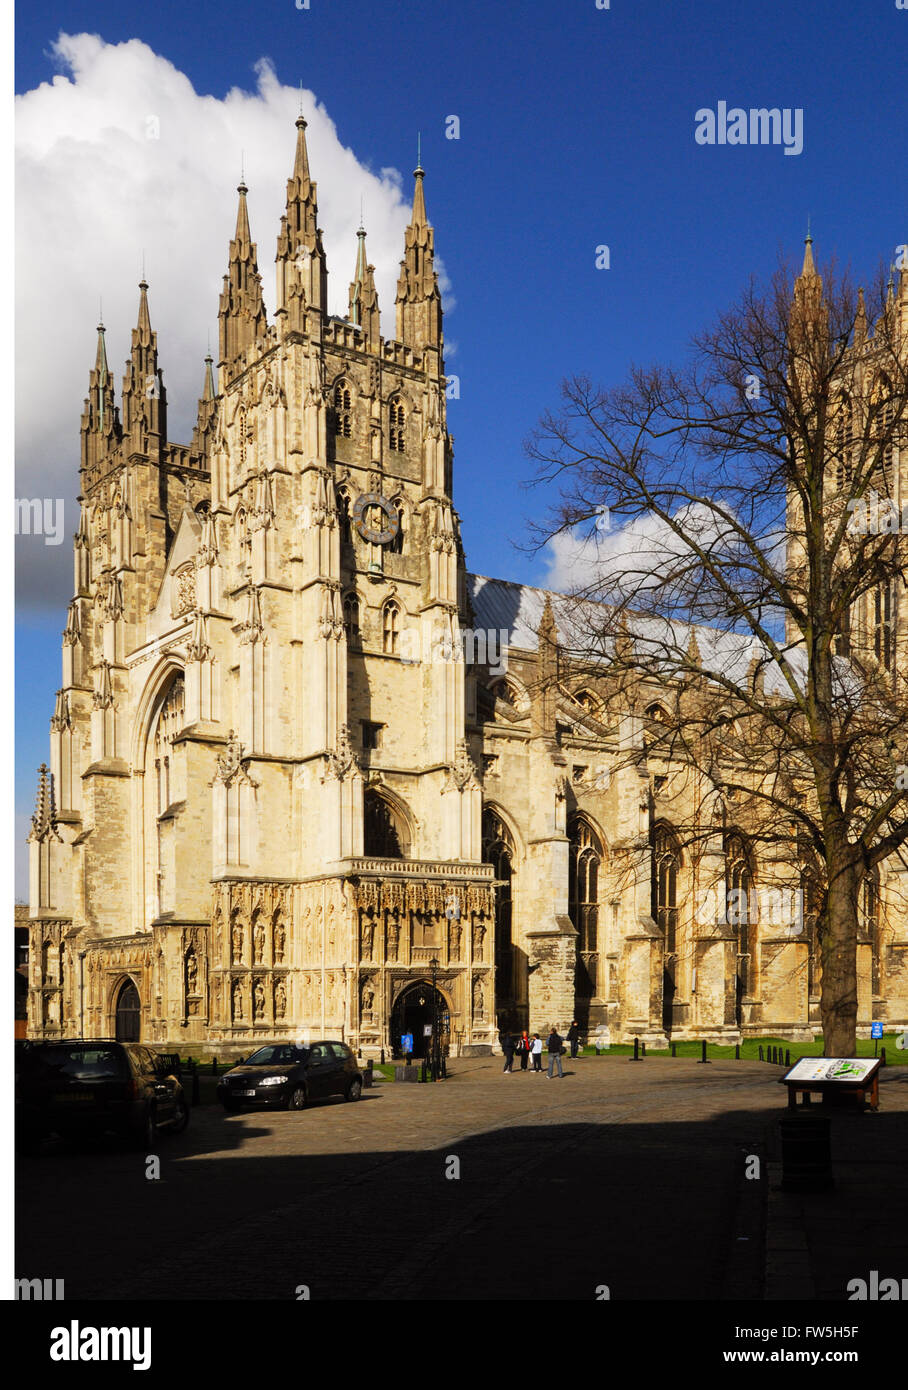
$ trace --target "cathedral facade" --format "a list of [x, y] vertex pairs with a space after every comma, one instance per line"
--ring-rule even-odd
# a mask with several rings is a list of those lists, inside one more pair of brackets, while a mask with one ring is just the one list
[[[397, 291], [395, 340], [382, 338], [373, 272], [360, 230], [346, 319], [328, 315], [326, 262], [302, 116], [277, 245], [277, 307], [267, 318], [243, 185], [220, 305], [217, 375], [209, 356], [191, 444], [167, 439], [167, 399], [144, 282], [119, 404], [101, 328], [81, 429], [80, 518], [48, 768], [42, 766], [31, 838], [29, 1036], [123, 1036], [183, 1050], [235, 1051], [285, 1037], [339, 1037], [370, 1057], [435, 1024], [451, 1053], [492, 1049], [502, 1024], [542, 1030], [574, 1019], [612, 1038], [686, 1036], [732, 1041], [749, 1032], [811, 1036], [818, 1021], [818, 980], [809, 917], [796, 908], [804, 872], [794, 856], [755, 864], [746, 829], [725, 807], [691, 855], [672, 832], [673, 821], [712, 801], [702, 773], [649, 754], [647, 730], [660, 712], [640, 699], [616, 721], [606, 715], [595, 680], [573, 668], [560, 642], [571, 616], [561, 596], [467, 573], [453, 491], [453, 453], [447, 426], [441, 302], [419, 167]], [[908, 1022], [908, 884], [896, 869], [878, 882], [860, 947], [860, 1021]], [[723, 884], [761, 907], [741, 920], [701, 912], [705, 885]]]

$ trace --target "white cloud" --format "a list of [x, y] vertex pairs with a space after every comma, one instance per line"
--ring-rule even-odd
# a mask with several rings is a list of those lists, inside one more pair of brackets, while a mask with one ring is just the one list
[[[556, 535], [547, 547], [546, 559], [548, 566], [547, 585], [555, 590], [571, 591], [595, 585], [602, 589], [624, 577], [624, 583], [619, 586], [627, 594], [639, 593], [657, 587], [676, 564], [678, 557], [691, 555], [689, 548], [664, 520], [649, 512], [619, 526], [605, 509], [592, 536], [569, 532]], [[706, 544], [714, 544], [723, 529], [715, 512], [703, 503], [692, 503], [680, 508], [674, 518], [683, 526], [687, 534]]]
[[[274, 254], [294, 152], [300, 92], [280, 84], [267, 57], [255, 64], [255, 91], [233, 89], [222, 99], [197, 93], [185, 75], [140, 40], [108, 45], [98, 35], [60, 35], [52, 50], [63, 72], [16, 100], [17, 200], [17, 496], [67, 498], [66, 545], [50, 548], [34, 537], [19, 539], [19, 603], [66, 603], [72, 578], [69, 538], [76, 527], [80, 415], [94, 358], [100, 298], [107, 331], [108, 358], [118, 392], [136, 318], [143, 251], [151, 316], [167, 388], [170, 439], [189, 443], [209, 336], [217, 357], [217, 303], [235, 223], [240, 166], [244, 159], [251, 227], [269, 315], [274, 311]], [[346, 314], [362, 198], [369, 258], [375, 265], [384, 332], [393, 337], [395, 289], [412, 195], [412, 179], [387, 166], [374, 171], [341, 142], [334, 122], [310, 90], [302, 93], [311, 171], [318, 184], [319, 211], [328, 261], [330, 312]]]

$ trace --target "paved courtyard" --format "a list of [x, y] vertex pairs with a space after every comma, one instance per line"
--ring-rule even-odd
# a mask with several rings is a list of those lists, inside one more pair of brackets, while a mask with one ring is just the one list
[[[65, 1278], [66, 1298], [294, 1299], [303, 1285], [314, 1299], [594, 1300], [603, 1285], [613, 1299], [715, 1299], [763, 1297], [766, 1172], [784, 1102], [778, 1068], [752, 1063], [584, 1058], [566, 1063], [563, 1081], [522, 1073], [502, 1076], [500, 1059], [453, 1061], [451, 1079], [439, 1085], [378, 1084], [357, 1103], [327, 1102], [302, 1112], [252, 1112], [227, 1116], [216, 1106], [198, 1106], [184, 1135], [160, 1139], [161, 1181], [145, 1179], [145, 1156], [110, 1143], [74, 1152], [49, 1144], [38, 1158], [19, 1161], [17, 1276]], [[892, 1071], [883, 1087], [884, 1113], [845, 1120], [863, 1128], [862, 1151], [881, 1142], [888, 1121], [908, 1119], [908, 1078]], [[747, 1154], [761, 1156], [764, 1176], [758, 1184], [743, 1179]]]

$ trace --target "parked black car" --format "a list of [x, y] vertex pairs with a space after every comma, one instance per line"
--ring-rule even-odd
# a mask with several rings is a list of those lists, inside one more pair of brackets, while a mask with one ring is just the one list
[[351, 1102], [360, 1098], [363, 1086], [363, 1077], [353, 1052], [343, 1042], [329, 1040], [303, 1045], [285, 1043], [263, 1046], [242, 1063], [225, 1073], [218, 1083], [218, 1097], [225, 1110], [235, 1110], [245, 1105], [264, 1105], [300, 1110], [313, 1101], [339, 1094]]
[[15, 1089], [17, 1140], [22, 1149], [34, 1149], [42, 1138], [54, 1132], [67, 1139], [112, 1132], [128, 1138], [149, 1152], [154, 1146], [159, 1127], [179, 1134], [188, 1124], [189, 1109], [180, 1083], [160, 1055], [143, 1045], [108, 1040], [76, 1040], [36, 1042], [16, 1051]]

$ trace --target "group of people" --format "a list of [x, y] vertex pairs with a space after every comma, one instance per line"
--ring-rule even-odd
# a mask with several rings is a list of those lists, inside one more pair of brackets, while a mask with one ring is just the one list
[[[515, 1055], [519, 1058], [521, 1071], [527, 1071], [532, 1059], [532, 1072], [542, 1074], [542, 1063], [543, 1043], [540, 1035], [534, 1032], [531, 1037], [526, 1030], [516, 1035], [504, 1029], [499, 1036], [504, 1060], [503, 1074], [512, 1074]], [[580, 1031], [578, 1023], [573, 1020], [565, 1038], [558, 1033], [556, 1025], [553, 1025], [545, 1043], [548, 1059], [547, 1077], [553, 1078], [557, 1066], [557, 1075], [563, 1079], [562, 1056], [566, 1053], [565, 1040], [569, 1046], [571, 1058], [577, 1058], [580, 1041]]]

